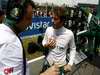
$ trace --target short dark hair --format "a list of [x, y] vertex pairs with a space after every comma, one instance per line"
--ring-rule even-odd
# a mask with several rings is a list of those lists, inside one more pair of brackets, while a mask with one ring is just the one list
[[65, 9], [62, 7], [55, 7], [52, 11], [56, 16], [60, 17], [60, 18], [63, 22], [66, 18]]

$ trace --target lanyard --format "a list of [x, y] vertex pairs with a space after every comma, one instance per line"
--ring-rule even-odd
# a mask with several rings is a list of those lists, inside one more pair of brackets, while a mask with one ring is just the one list
[[26, 75], [26, 56], [25, 52], [22, 41], [20, 38], [21, 37], [17, 37], [20, 39], [23, 49], [23, 75]]

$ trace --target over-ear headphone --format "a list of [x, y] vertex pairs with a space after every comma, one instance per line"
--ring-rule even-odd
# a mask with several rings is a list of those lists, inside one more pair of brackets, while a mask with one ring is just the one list
[[25, 7], [24, 3], [25, 5], [25, 0], [8, 0], [7, 4], [6, 15], [7, 18], [15, 21], [21, 20], [19, 19], [24, 15], [25, 11], [24, 5]]
[[1, 0], [1, 2], [5, 1], [4, 5], [3, 3], [4, 6], [1, 7], [4, 7], [5, 6], [5, 8], [6, 18], [11, 20], [18, 21], [25, 15], [26, 11], [26, 10], [28, 3], [31, 3], [32, 6], [35, 7], [35, 5], [33, 1], [29, 0]]
[[[20, 22], [23, 17], [27, 14], [28, 10], [27, 9], [28, 5], [30, 5], [35, 8], [35, 5], [33, 1], [29, 0], [1, 0], [1, 2], [4, 1], [6, 1], [4, 5], [6, 7], [4, 8], [6, 17], [3, 22], [3, 23], [11, 28], [17, 30], [15, 31], [20, 32], [20, 29], [18, 29], [17, 24], [18, 23]], [[3, 6], [2, 5], [2, 7], [3, 7]]]

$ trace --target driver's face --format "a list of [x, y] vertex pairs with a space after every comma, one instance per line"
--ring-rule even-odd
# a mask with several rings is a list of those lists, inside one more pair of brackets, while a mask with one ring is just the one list
[[60, 17], [53, 13], [52, 17], [53, 27], [56, 29], [60, 28], [61, 26], [62, 28], [62, 23]]

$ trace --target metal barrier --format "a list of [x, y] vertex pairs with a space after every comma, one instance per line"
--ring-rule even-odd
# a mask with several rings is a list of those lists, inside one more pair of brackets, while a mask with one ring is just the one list
[[42, 57], [39, 57], [35, 59], [28, 61], [28, 67], [29, 75], [39, 75], [40, 71], [42, 70], [42, 66], [44, 61], [45, 56], [40, 56]]

